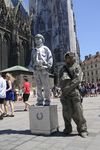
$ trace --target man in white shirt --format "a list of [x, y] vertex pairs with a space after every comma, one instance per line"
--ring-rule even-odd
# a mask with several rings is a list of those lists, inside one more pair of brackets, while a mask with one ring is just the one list
[[2, 77], [0, 72], [0, 111], [1, 115], [0, 116], [0, 120], [4, 119], [3, 118], [3, 112], [2, 105], [4, 104], [4, 100], [6, 97], [6, 83], [5, 79], [2, 78], [4, 77]]
[[[34, 74], [35, 80], [36, 78], [37, 92], [37, 105], [39, 106], [46, 105], [44, 106], [49, 106], [50, 104], [50, 90], [49, 75], [48, 70], [52, 67], [53, 63], [53, 59], [52, 54], [49, 48], [46, 46], [44, 44], [45, 39], [44, 38], [41, 34], [37, 34], [34, 39], [35, 47], [36, 48], [33, 48], [31, 55], [31, 60], [29, 66], [29, 70], [32, 70]], [[43, 97], [42, 91], [42, 87], [44, 91], [44, 95]], [[45, 102], [45, 104], [42, 103]]]

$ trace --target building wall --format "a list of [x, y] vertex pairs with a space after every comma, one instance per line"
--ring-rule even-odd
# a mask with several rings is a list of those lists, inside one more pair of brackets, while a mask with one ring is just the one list
[[0, 70], [4, 69], [8, 67], [9, 58], [10, 52], [10, 39], [11, 41], [10, 36], [9, 32], [8, 34], [1, 29], [0, 30]]
[[95, 82], [93, 83], [100, 82], [100, 54], [98, 54], [98, 51], [96, 55], [87, 57], [83, 62], [83, 68], [82, 66], [83, 70], [84, 76], [85, 81], [90, 83]]
[[33, 35], [37, 34], [38, 33], [42, 34], [45, 38], [45, 45], [47, 45], [51, 50], [53, 55], [54, 61], [53, 71], [56, 76], [55, 78], [58, 78], [58, 75], [59, 69], [63, 63], [64, 61], [64, 55], [67, 51], [71, 51], [75, 53], [77, 57], [77, 60], [79, 60], [79, 55], [80, 53], [78, 41], [76, 35], [76, 30], [75, 19], [73, 9], [72, 0], [29, 0], [30, 13], [31, 15], [33, 11], [33, 17], [34, 19], [32, 27]]
[[[30, 43], [31, 36], [29, 32], [32, 29], [30, 28], [29, 27], [29, 22], [28, 20], [29, 18], [24, 8], [21, 4], [19, 6], [18, 0], [1, 0], [0, 3], [0, 40], [0, 70], [2, 70], [12, 66], [19, 65], [24, 66], [28, 66], [30, 60], [31, 48], [31, 41]], [[14, 6], [13, 4], [14, 2]]]
[[56, 63], [58, 62], [62, 62], [63, 60], [64, 53], [69, 50], [75, 52], [77, 56], [77, 49], [76, 47], [77, 43], [76, 36], [75, 24], [75, 20], [73, 11], [72, 2], [71, 0], [48, 0], [30, 0], [29, 3], [30, 1], [29, 7], [30, 5], [30, 14], [33, 10], [34, 14], [34, 23], [32, 29], [33, 27], [33, 35], [39, 33], [43, 34], [46, 40], [46, 43], [45, 43], [51, 50], [54, 55]]
[[69, 32], [69, 38], [70, 44], [70, 48], [73, 52], [77, 53], [76, 46], [76, 34], [75, 27], [75, 23], [74, 19], [76, 18], [74, 18], [73, 7], [72, 0], [67, 0], [67, 4], [68, 16]]

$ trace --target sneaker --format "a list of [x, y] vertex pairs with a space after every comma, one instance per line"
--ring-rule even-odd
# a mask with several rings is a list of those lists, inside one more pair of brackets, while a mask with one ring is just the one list
[[3, 117], [9, 117], [9, 114], [3, 113]]
[[43, 103], [36, 103], [36, 106], [43, 106]]
[[3, 120], [3, 115], [1, 115], [0, 118], [0, 120]]
[[65, 135], [68, 135], [72, 133], [72, 129], [68, 130], [69, 129], [64, 129], [63, 132]]
[[43, 105], [45, 106], [50, 106], [50, 103], [46, 103], [46, 104]]
[[27, 109], [24, 109], [24, 111], [27, 111]]
[[50, 106], [50, 100], [45, 100], [45, 102], [44, 106]]
[[9, 117], [14, 117], [14, 114], [10, 114], [12, 115], [9, 115]]
[[81, 132], [79, 135], [84, 138], [86, 138], [88, 136], [88, 132], [84, 131], [86, 132]]

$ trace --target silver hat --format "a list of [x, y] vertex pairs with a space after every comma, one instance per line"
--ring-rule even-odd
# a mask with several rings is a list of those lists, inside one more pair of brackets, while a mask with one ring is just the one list
[[34, 38], [38, 38], [42, 39], [43, 42], [45, 42], [45, 41], [44, 37], [40, 34], [36, 34]]

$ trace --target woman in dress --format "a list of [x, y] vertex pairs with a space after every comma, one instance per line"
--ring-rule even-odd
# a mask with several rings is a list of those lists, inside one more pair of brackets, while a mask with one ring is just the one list
[[[14, 102], [15, 98], [14, 95], [13, 84], [14, 80], [15, 80], [11, 74], [7, 73], [6, 76], [6, 85], [7, 83], [6, 95], [5, 108], [6, 116], [14, 117]], [[9, 116], [8, 111], [8, 103], [9, 105], [11, 110], [11, 114]]]

